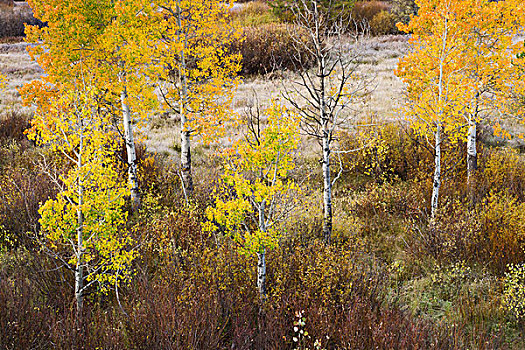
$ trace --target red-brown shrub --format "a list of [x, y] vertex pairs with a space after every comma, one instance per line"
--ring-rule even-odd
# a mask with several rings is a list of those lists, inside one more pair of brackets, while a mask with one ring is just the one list
[[244, 40], [233, 44], [233, 50], [242, 53], [242, 74], [247, 75], [271, 73], [277, 70], [290, 70], [292, 71], [309, 68], [313, 63], [313, 57], [306, 47], [309, 42], [307, 34], [298, 27], [290, 24], [284, 24], [273, 23], [261, 25], [256, 27], [244, 27]]

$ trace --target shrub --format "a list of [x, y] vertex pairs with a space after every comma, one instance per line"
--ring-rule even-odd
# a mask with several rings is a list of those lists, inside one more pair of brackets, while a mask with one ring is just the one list
[[279, 22], [279, 18], [275, 15], [271, 8], [266, 2], [260, 1], [252, 1], [247, 3], [243, 6], [238, 9], [232, 10], [232, 19], [241, 26], [258, 26], [264, 24]]
[[31, 126], [30, 121], [32, 116], [14, 111], [10, 111], [0, 116], [0, 146], [5, 145], [14, 141], [19, 142], [29, 143], [29, 142], [24, 132], [27, 129]]
[[349, 176], [365, 176], [379, 183], [399, 179], [406, 181], [426, 175], [428, 164], [432, 163], [431, 154], [426, 148], [425, 141], [405, 125], [397, 125], [390, 123], [380, 123], [379, 125], [368, 127], [357, 126], [357, 131], [353, 133], [341, 133], [340, 138], [341, 149], [348, 152], [341, 156], [345, 172]]
[[525, 260], [525, 203], [518, 201], [515, 197], [503, 192], [492, 192], [475, 206], [467, 200], [453, 199], [448, 196], [443, 198], [442, 206], [436, 219], [434, 225], [429, 226], [424, 222], [420, 225], [413, 225], [411, 229], [411, 235], [406, 239], [409, 253], [413, 254], [416, 260], [423, 261], [428, 260], [429, 257], [442, 263], [464, 261], [485, 266], [494, 273], [501, 275], [508, 264], [521, 262]]
[[485, 249], [489, 251], [486, 260], [491, 261], [491, 265], [500, 271], [504, 270], [508, 263], [517, 263], [525, 260], [525, 203], [519, 202], [513, 197], [505, 193], [494, 192], [489, 195], [481, 205], [478, 213], [481, 226], [482, 234], [481, 238], [487, 240], [488, 245]]
[[395, 19], [395, 15], [383, 10], [376, 14], [375, 14], [370, 22], [370, 29], [372, 34], [377, 36], [381, 35], [394, 34], [396, 33]]
[[[266, 24], [256, 27], [245, 27], [244, 32], [243, 41], [235, 43], [233, 50], [238, 51], [242, 54], [242, 74], [248, 75], [269, 73], [278, 70], [296, 70], [309, 68], [313, 63], [313, 55], [307, 51], [304, 45], [308, 45], [309, 39], [306, 33], [296, 26], [289, 24]], [[298, 44], [297, 40], [303, 42]], [[300, 52], [296, 52], [299, 48]]]
[[477, 196], [482, 198], [492, 191], [506, 192], [515, 197], [521, 202], [525, 202], [525, 158], [515, 150], [507, 148], [502, 148], [498, 149], [489, 149], [482, 153], [480, 159], [480, 165], [477, 178]]
[[376, 15], [383, 11], [388, 13], [389, 6], [386, 2], [373, 0], [371, 1], [358, 1], [354, 4], [351, 15], [352, 15], [352, 20], [358, 23], [363, 23], [370, 24]]
[[508, 267], [508, 272], [505, 273], [503, 297], [503, 305], [517, 320], [522, 321], [525, 314], [525, 264], [510, 264]]

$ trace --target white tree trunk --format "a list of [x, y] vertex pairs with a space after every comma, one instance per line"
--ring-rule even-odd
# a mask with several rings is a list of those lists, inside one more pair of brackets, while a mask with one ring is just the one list
[[262, 248], [260, 252], [257, 253], [258, 260], [257, 277], [258, 275], [257, 281], [257, 285], [259, 292], [261, 301], [264, 303], [266, 298], [266, 258], [265, 260], [266, 254], [266, 248]]
[[128, 96], [126, 86], [124, 86], [121, 93], [121, 101], [123, 117], [123, 122], [125, 141], [127, 153], [128, 173], [129, 182], [131, 187], [131, 199], [133, 204], [133, 208], [136, 212], [140, 205], [140, 197], [137, 174], [136, 150], [134, 141], [132, 121], [129, 106], [127, 102]]
[[[191, 135], [191, 131], [188, 124], [186, 106], [188, 98], [188, 83], [185, 56], [185, 50], [187, 46], [187, 31], [184, 35], [184, 44], [180, 52], [180, 67], [179, 72], [181, 76], [180, 110], [181, 124], [181, 173], [184, 190], [186, 196], [193, 192], [193, 183], [191, 169], [191, 146], [190, 141]], [[176, 5], [177, 13], [177, 23], [180, 29], [182, 27], [182, 17], [180, 3], [182, 1], [178, 0]], [[181, 34], [179, 32], [179, 42], [181, 38]]]
[[187, 124], [188, 122], [185, 114], [183, 112], [181, 115], [181, 174], [182, 176], [184, 189], [187, 194], [191, 194], [193, 190], [193, 185], [191, 169], [191, 148], [190, 141], [191, 133], [188, 129]]
[[[257, 285], [260, 297], [261, 302], [264, 303], [266, 299], [266, 248], [261, 246], [257, 255], [258, 259], [257, 272]], [[259, 212], [259, 230], [265, 234], [267, 230], [266, 228], [265, 201], [263, 200], [258, 208]]]
[[472, 179], [472, 177], [477, 168], [477, 124], [472, 118], [469, 122], [469, 126], [467, 142], [467, 170], [468, 182], [470, 186]]
[[441, 136], [441, 126], [442, 125], [438, 124], [435, 133], [435, 168], [433, 180], [433, 189], [431, 201], [431, 217], [434, 221], [438, 206], [439, 194], [441, 183], [441, 141], [442, 143]]
[[323, 224], [323, 237], [326, 243], [330, 243], [332, 230], [332, 202], [331, 193], [332, 187], [330, 171], [330, 142], [328, 133], [325, 132], [322, 140], [323, 154], [322, 164], [323, 180], [324, 187], [323, 192], [323, 209], [324, 213]]
[[[84, 223], [83, 208], [83, 202], [84, 188], [82, 179], [79, 174], [78, 183], [78, 188], [77, 193], [78, 197], [77, 218], [77, 233], [76, 256], [77, 260], [75, 272], [75, 295], [77, 310], [77, 315], [81, 316], [83, 308], [84, 271], [84, 257], [83, 234], [84, 232], [83, 227]], [[80, 138], [77, 165], [78, 170], [82, 169], [83, 163], [82, 157], [84, 144], [83, 131], [83, 122], [80, 118], [79, 123], [81, 131], [80, 134]]]
[[83, 299], [84, 277], [84, 273], [83, 268], [84, 263], [83, 258], [84, 254], [83, 239], [83, 215], [81, 207], [82, 203], [83, 189], [81, 185], [79, 188], [79, 207], [77, 210], [77, 261], [75, 273], [75, 296], [76, 300], [77, 312], [80, 315], [83, 309]]

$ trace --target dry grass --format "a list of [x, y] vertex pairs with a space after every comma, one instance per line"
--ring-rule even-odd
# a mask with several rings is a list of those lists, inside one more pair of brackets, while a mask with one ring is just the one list
[[[397, 121], [401, 118], [398, 112], [403, 102], [403, 83], [393, 74], [398, 61], [408, 50], [407, 37], [399, 35], [397, 36], [369, 37], [362, 38], [358, 43], [352, 43], [350, 39], [344, 43], [344, 49], [349, 55], [353, 54], [359, 56], [359, 69], [362, 74], [367, 76], [370, 81], [368, 88], [370, 92], [369, 98], [348, 111], [348, 118], [351, 123], [365, 119]], [[247, 109], [258, 104], [263, 108], [268, 107], [273, 99], [280, 99], [284, 104], [283, 93], [294, 81], [298, 81], [298, 74], [289, 71], [273, 73], [263, 76], [257, 76], [244, 79], [238, 87], [231, 106], [236, 114], [245, 113]], [[146, 143], [148, 148], [157, 152], [172, 156], [178, 155], [177, 148], [179, 144], [180, 129], [175, 121], [165, 117], [157, 116], [152, 119], [149, 128], [146, 132], [148, 139]], [[301, 150], [303, 155], [315, 157], [315, 146], [311, 140], [305, 139]], [[220, 140], [220, 144], [225, 145], [229, 142], [225, 139]], [[231, 134], [237, 134], [237, 130], [233, 130]], [[205, 151], [202, 156], [207, 156]]]
[[[360, 62], [360, 71], [373, 79], [370, 85], [371, 93], [369, 99], [349, 112], [352, 120], [358, 119], [369, 118], [376, 120], [399, 120], [397, 110], [402, 104], [402, 83], [393, 73], [399, 59], [407, 50], [407, 38], [403, 36], [383, 36], [385, 37], [364, 38], [357, 43], [348, 42], [344, 43], [344, 50], [358, 53]], [[20, 108], [20, 97], [17, 91], [22, 85], [42, 75], [43, 71], [35, 62], [31, 62], [30, 58], [26, 51], [27, 43], [14, 43], [12, 44], [0, 44], [0, 72], [6, 73], [9, 79], [9, 89], [2, 99], [3, 104], [12, 107]], [[232, 106], [235, 113], [242, 113], [248, 108], [258, 103], [264, 107], [269, 105], [271, 100], [281, 98], [283, 90], [299, 77], [294, 73], [284, 71], [284, 73], [247, 78], [240, 84], [235, 95]], [[177, 158], [180, 141], [180, 128], [178, 122], [169, 117], [160, 114], [151, 118], [148, 128], [142, 132], [148, 137], [145, 143], [149, 150], [171, 157]], [[317, 145], [313, 145], [311, 140], [305, 139], [303, 150], [305, 155], [315, 157], [315, 152]], [[195, 152], [194, 159], [196, 163], [205, 160], [209, 153], [206, 149], [197, 147]], [[223, 139], [219, 143], [227, 145], [227, 140]]]
[[10, 43], [0, 44], [0, 72], [6, 75], [8, 79], [8, 89], [0, 99], [0, 108], [15, 108], [23, 113], [27, 112], [26, 108], [21, 106], [21, 100], [18, 91], [23, 85], [31, 81], [40, 77], [44, 72], [40, 66], [35, 62], [31, 62], [30, 58], [26, 50], [28, 43]]

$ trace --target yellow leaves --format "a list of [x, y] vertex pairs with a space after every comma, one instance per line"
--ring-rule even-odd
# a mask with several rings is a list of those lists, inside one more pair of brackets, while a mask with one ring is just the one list
[[0, 75], [0, 90], [5, 89], [7, 85], [7, 77], [6, 77], [1, 74]]
[[207, 1], [195, 0], [158, 0], [157, 4], [163, 9], [157, 28], [162, 39], [157, 46], [156, 56], [160, 62], [150, 74], [156, 78], [160, 77], [167, 82], [164, 95], [167, 105], [182, 116], [184, 129], [200, 134], [208, 141], [222, 135], [233, 113], [229, 109], [232, 97], [232, 91], [239, 81], [235, 76], [240, 70], [240, 55], [229, 51], [230, 43], [241, 34], [239, 29], [226, 21], [227, 7], [222, 1], [214, 0]]
[[206, 213], [209, 221], [202, 226], [207, 233], [220, 231], [231, 236], [240, 246], [240, 252], [247, 254], [254, 254], [264, 249], [274, 247], [283, 233], [276, 228], [277, 223], [293, 205], [290, 201], [290, 193], [297, 190], [297, 185], [291, 180], [287, 178], [288, 172], [294, 168], [294, 154], [298, 141], [298, 118], [274, 102], [274, 106], [264, 111], [267, 120], [256, 119], [248, 119], [248, 131], [244, 138], [234, 143], [231, 149], [225, 151], [222, 155], [226, 161], [225, 170], [221, 183], [222, 187], [216, 197], [214, 206], [207, 209]]

